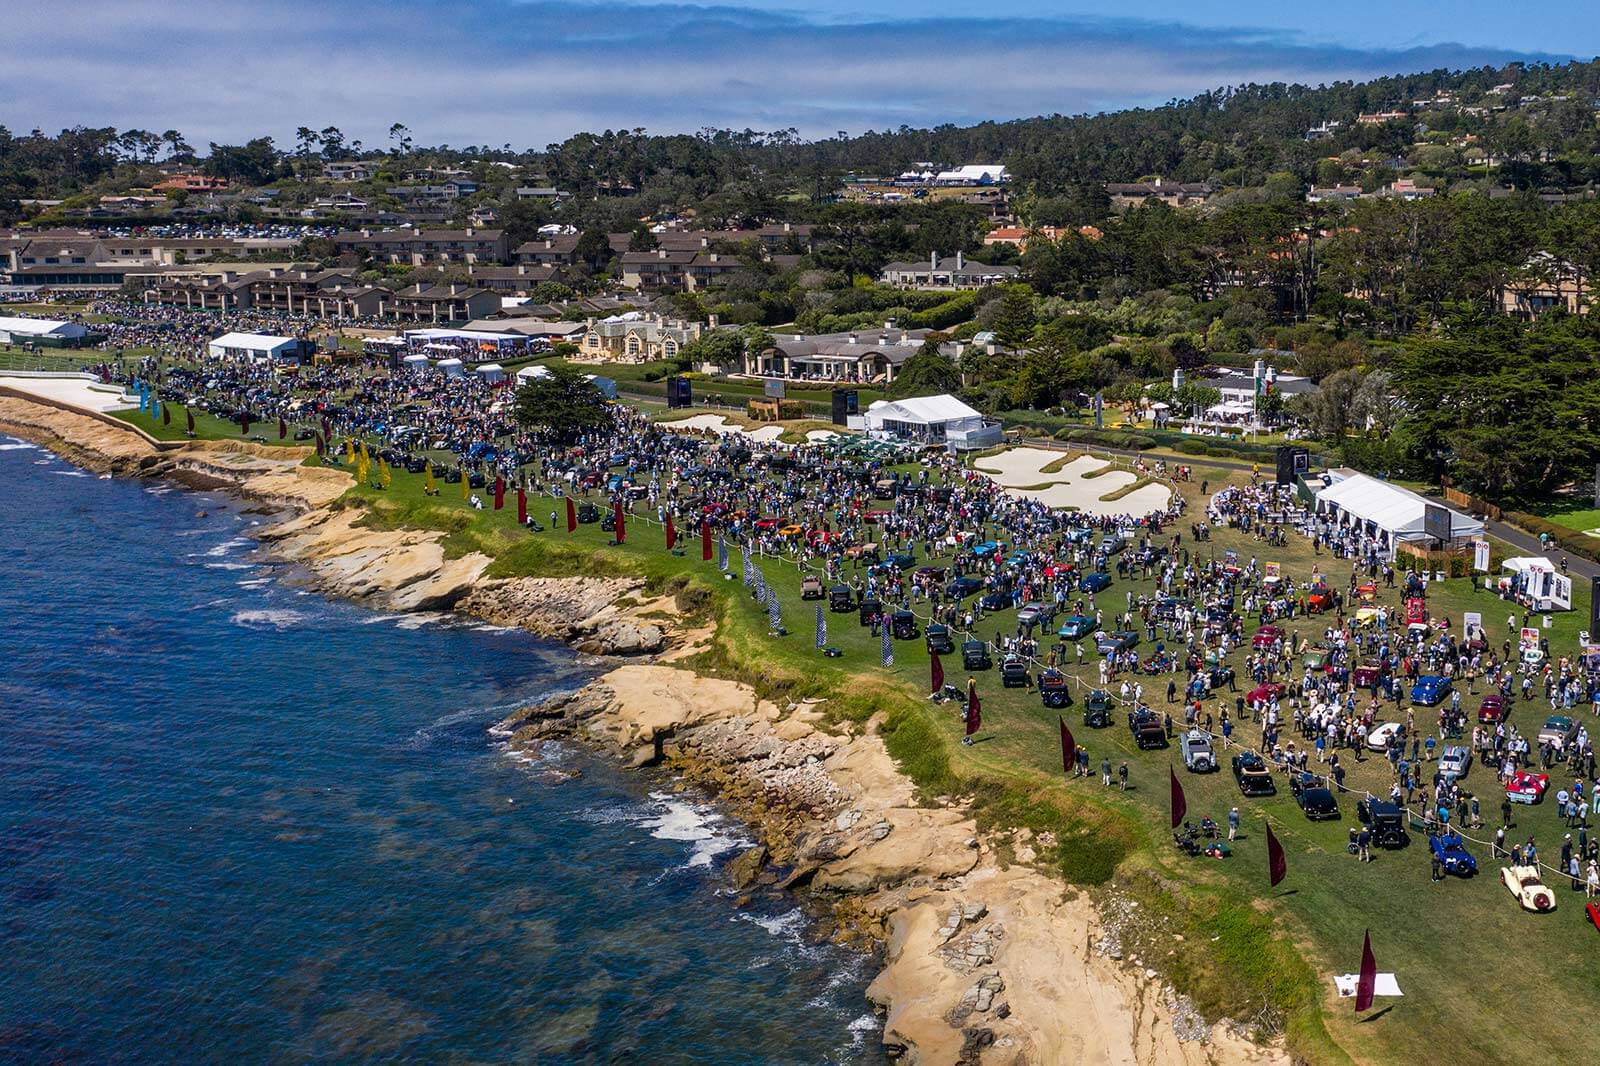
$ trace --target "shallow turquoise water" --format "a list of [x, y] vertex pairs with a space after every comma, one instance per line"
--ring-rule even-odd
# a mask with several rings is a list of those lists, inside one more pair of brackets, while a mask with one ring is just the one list
[[498, 629], [381, 616], [297, 590], [286, 572], [256, 563], [245, 531], [258, 520], [224, 498], [143, 483], [94, 479], [37, 450], [0, 437], [0, 1006], [0, 1061], [337, 1061], [845, 1063], [877, 1061], [877, 1030], [863, 1000], [866, 960], [807, 939], [800, 913], [779, 900], [739, 912], [720, 893], [720, 866], [743, 841], [740, 830], [660, 777], [629, 775], [577, 748], [557, 756], [574, 781], [508, 755], [488, 727], [519, 701], [582, 683], [587, 675], [568, 650]]

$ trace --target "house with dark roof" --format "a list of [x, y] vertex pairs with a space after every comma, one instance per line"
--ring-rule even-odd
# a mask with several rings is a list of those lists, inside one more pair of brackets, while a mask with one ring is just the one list
[[975, 289], [1016, 280], [1020, 269], [1013, 265], [991, 265], [965, 258], [964, 254], [959, 252], [953, 257], [941, 257], [934, 251], [926, 262], [891, 262], [884, 267], [881, 278], [885, 284], [903, 287], [929, 289]]
[[335, 246], [341, 254], [352, 253], [381, 262], [415, 265], [434, 263], [504, 263], [509, 257], [509, 247], [504, 230], [467, 227], [463, 229], [411, 229], [342, 231], [334, 237]]

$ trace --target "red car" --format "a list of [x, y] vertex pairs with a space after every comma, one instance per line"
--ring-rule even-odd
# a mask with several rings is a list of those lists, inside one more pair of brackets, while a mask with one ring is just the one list
[[877, 524], [886, 518], [889, 512], [882, 510], [869, 510], [864, 513], [862, 517], [864, 522], [868, 524]]
[[1286, 690], [1283, 684], [1268, 682], [1259, 685], [1248, 693], [1246, 698], [1248, 703], [1267, 703], [1282, 696]]
[[753, 523], [755, 529], [766, 532], [778, 528], [779, 524], [779, 519], [770, 516], [759, 518]]
[[1505, 718], [1505, 707], [1503, 697], [1497, 694], [1490, 694], [1483, 697], [1478, 716], [1480, 723], [1493, 725], [1501, 721]]
[[1258, 629], [1252, 640], [1252, 646], [1257, 649], [1270, 647], [1275, 643], [1283, 639], [1285, 635], [1284, 630], [1274, 625], [1264, 625]]
[[1507, 798], [1512, 802], [1528, 804], [1540, 803], [1549, 785], [1549, 775], [1545, 773], [1534, 773], [1521, 769], [1513, 775], [1506, 785]]
[[1365, 689], [1375, 689], [1382, 676], [1382, 665], [1373, 661], [1364, 661], [1352, 671], [1352, 682], [1355, 687]]
[[1307, 598], [1307, 610], [1311, 613], [1320, 613], [1332, 609], [1334, 605], [1333, 593], [1325, 585], [1318, 585], [1311, 590]]

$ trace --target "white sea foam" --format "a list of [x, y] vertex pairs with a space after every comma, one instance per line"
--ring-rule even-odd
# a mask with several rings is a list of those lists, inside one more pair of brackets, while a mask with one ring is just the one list
[[228, 540], [211, 548], [204, 552], [204, 557], [217, 558], [227, 555], [239, 548], [249, 545], [251, 541], [247, 538], [237, 537]]
[[91, 476], [87, 472], [76, 469], [70, 469], [66, 470], [57, 470], [50, 472], [58, 476], [77, 477], [87, 477]]
[[267, 586], [271, 584], [271, 578], [254, 578], [246, 580], [242, 580], [236, 583], [238, 587], [249, 589], [259, 589]]
[[848, 1024], [847, 1029], [851, 1036], [853, 1046], [858, 1047], [863, 1046], [868, 1036], [880, 1033], [882, 1026], [880, 1020], [873, 1014], [867, 1013], [861, 1015]]
[[729, 826], [724, 817], [709, 806], [694, 804], [680, 797], [666, 793], [652, 792], [649, 797], [657, 803], [652, 817], [643, 820], [638, 824], [650, 830], [650, 835], [658, 839], [680, 841], [692, 844], [690, 857], [681, 868], [708, 867], [717, 856], [739, 847], [745, 839]]
[[398, 621], [404, 617], [403, 615], [382, 613], [373, 613], [359, 620], [359, 624], [369, 625], [387, 622]]
[[39, 450], [37, 445], [35, 445], [30, 442], [18, 440], [14, 438], [5, 438], [5, 442], [0, 444], [0, 451], [25, 450]]
[[206, 568], [212, 569], [233, 570], [247, 570], [255, 568], [256, 564], [240, 562], [209, 562], [202, 565]]
[[419, 612], [399, 617], [395, 623], [398, 629], [415, 630], [431, 624], [437, 624], [446, 620], [450, 617], [446, 612]]
[[278, 609], [254, 609], [236, 612], [230, 619], [234, 624], [255, 628], [272, 628], [282, 630], [292, 628], [305, 620], [306, 615], [298, 611]]

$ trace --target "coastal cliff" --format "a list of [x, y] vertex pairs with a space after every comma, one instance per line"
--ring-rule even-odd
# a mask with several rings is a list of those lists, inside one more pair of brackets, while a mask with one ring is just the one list
[[570, 735], [612, 751], [633, 766], [661, 765], [717, 796], [758, 832], [762, 844], [729, 864], [735, 891], [805, 892], [825, 913], [824, 931], [864, 946], [881, 945], [884, 965], [868, 993], [884, 1014], [887, 1053], [912, 1064], [1260, 1063], [1288, 1061], [1280, 1049], [1252, 1044], [1228, 1026], [1209, 1026], [1150, 970], [1139, 972], [1102, 949], [1106, 924], [1089, 899], [1032, 865], [1036, 841], [985, 839], [960, 799], [926, 802], [895, 764], [871, 720], [863, 728], [833, 721], [816, 701], [778, 705], [740, 682], [698, 675], [677, 662], [705, 647], [714, 634], [677, 622], [673, 597], [648, 594], [644, 581], [626, 577], [494, 577], [488, 554], [449, 551], [442, 531], [373, 528], [362, 509], [338, 503], [351, 481], [343, 471], [302, 465], [306, 450], [202, 441], [163, 449], [95, 418], [0, 396], [0, 431], [33, 440], [92, 470], [127, 476], [168, 476], [207, 487], [229, 486], [257, 500], [298, 512], [257, 534], [269, 552], [300, 567], [320, 590], [389, 611], [455, 610], [566, 642], [583, 652], [649, 658], [620, 666], [575, 693], [523, 707], [500, 724], [515, 751], [535, 755], [549, 739]]

